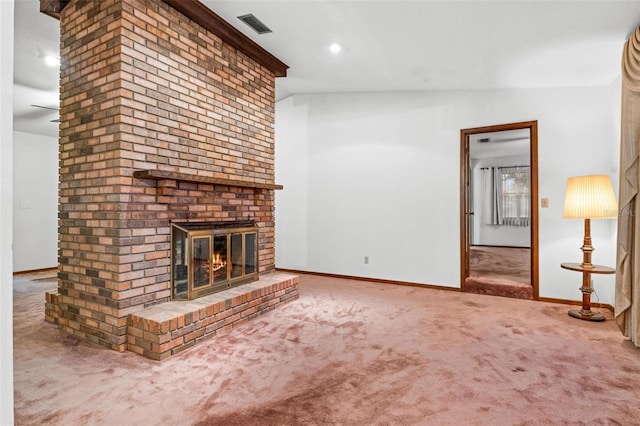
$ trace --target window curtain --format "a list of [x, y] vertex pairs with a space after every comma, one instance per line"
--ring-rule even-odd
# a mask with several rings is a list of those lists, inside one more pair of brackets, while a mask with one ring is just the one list
[[640, 201], [638, 194], [640, 186], [640, 169], [639, 165], [640, 147], [640, 26], [625, 44], [622, 59], [622, 100], [621, 139], [619, 213], [618, 222], [615, 303], [615, 319], [622, 333], [631, 340], [636, 347], [640, 346], [640, 222], [638, 212]]
[[483, 195], [482, 200], [483, 205], [482, 214], [484, 225], [525, 227], [529, 225], [529, 187], [530, 175], [528, 166], [518, 166], [516, 167], [490, 167], [482, 168]]
[[496, 167], [487, 167], [481, 169], [482, 173], [483, 190], [482, 207], [483, 205], [482, 214], [484, 224], [489, 225], [502, 225], [502, 217], [500, 209], [500, 204], [498, 201], [500, 197], [500, 192], [499, 177]]

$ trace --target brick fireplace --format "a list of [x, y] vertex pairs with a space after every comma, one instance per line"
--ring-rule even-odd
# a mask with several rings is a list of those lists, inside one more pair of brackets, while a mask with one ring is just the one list
[[[160, 360], [205, 338], [298, 296], [298, 277], [274, 272], [274, 191], [283, 188], [274, 182], [274, 140], [275, 78], [285, 76], [287, 67], [195, 0], [139, 0], [63, 1], [41, 0], [41, 10], [60, 19], [61, 43], [61, 72], [59, 162], [59, 254], [58, 291], [46, 295], [46, 319], [72, 334], [119, 351], [129, 350]], [[259, 281], [197, 299], [198, 303], [171, 300], [170, 236], [172, 223], [226, 222], [253, 222], [257, 229]]]

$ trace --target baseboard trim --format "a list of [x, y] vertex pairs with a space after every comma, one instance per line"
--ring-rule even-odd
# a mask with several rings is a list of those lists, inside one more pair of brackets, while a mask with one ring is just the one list
[[45, 268], [29, 270], [18, 271], [14, 271], [13, 273], [14, 277], [16, 275], [21, 275], [35, 273], [46, 272], [53, 271], [57, 271], [58, 267], [52, 267], [48, 268]]
[[479, 247], [498, 248], [519, 249], [526, 249], [530, 250], [532, 248], [529, 246], [502, 246], [490, 245], [478, 244], [474, 244], [469, 246], [472, 248], [475, 247]]
[[[539, 301], [552, 303], [572, 305], [577, 306], [581, 306], [583, 302], [579, 301], [562, 299], [555, 298], [539, 297], [537, 300]], [[596, 302], [592, 302], [590, 306], [597, 308], [606, 309], [613, 313], [615, 312], [614, 307], [609, 304], [602, 303]]]
[[462, 291], [458, 288], [442, 286], [430, 284], [423, 284], [411, 282], [374, 278], [328, 273], [309, 271], [280, 268], [276, 267], [275, 270], [289, 273], [313, 275], [318, 276], [342, 279], [348, 279], [352, 280], [386, 284], [405, 286], [424, 288], [458, 292]]
[[[464, 292], [459, 288], [449, 287], [430, 284], [423, 284], [410, 282], [373, 278], [347, 275], [310, 271], [281, 268], [276, 267], [275, 270], [289, 273], [313, 275], [318, 276], [334, 278], [378, 283], [396, 285], [442, 290], [457, 292]], [[556, 298], [538, 297], [535, 301], [579, 306], [583, 303], [580, 301], [561, 299]], [[595, 302], [591, 305], [596, 308], [606, 309], [613, 313], [614, 313], [614, 308], [608, 304]]]
[[[425, 288], [458, 292], [463, 292], [463, 289], [452, 287], [441, 286], [432, 284], [423, 284], [411, 282], [374, 278], [328, 273], [281, 268], [275, 267], [277, 271], [292, 273], [304, 274], [343, 279], [347, 279], [368, 282], [396, 285]], [[535, 301], [580, 306], [583, 302], [572, 300], [543, 297], [538, 297]], [[27, 274], [45, 272], [58, 270], [56, 266], [49, 268], [45, 268], [12, 272], [14, 276]], [[615, 311], [614, 307], [609, 304], [596, 302], [592, 302], [591, 305], [596, 308], [607, 309], [613, 314]]]

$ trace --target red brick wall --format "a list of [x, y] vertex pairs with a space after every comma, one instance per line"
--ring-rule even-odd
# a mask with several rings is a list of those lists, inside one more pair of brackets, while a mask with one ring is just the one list
[[274, 269], [274, 192], [176, 181], [151, 181], [132, 178], [134, 170], [155, 169], [261, 183], [274, 183], [274, 135], [275, 81], [274, 74], [158, 0], [117, 0], [83, 1], [72, 1], [61, 13], [61, 113], [60, 136], [59, 289], [57, 313], [47, 312], [64, 330], [117, 350], [126, 350], [127, 314], [169, 299], [169, 221], [255, 219], [260, 229], [260, 272]]

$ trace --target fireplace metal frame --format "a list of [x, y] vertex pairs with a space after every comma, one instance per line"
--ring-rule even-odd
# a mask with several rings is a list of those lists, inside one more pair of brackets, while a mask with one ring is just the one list
[[[171, 269], [170, 274], [171, 300], [192, 300], [213, 293], [225, 290], [229, 288], [259, 279], [259, 231], [254, 221], [235, 221], [233, 222], [189, 222], [171, 223], [171, 238], [170, 259]], [[206, 260], [209, 264], [206, 285], [196, 286], [194, 252], [194, 242], [198, 239], [208, 239], [208, 252]], [[216, 275], [213, 269], [215, 252], [214, 244], [215, 238], [226, 237], [225, 269], [226, 279], [216, 283]], [[240, 265], [232, 261], [232, 237], [241, 236], [242, 251]], [[247, 267], [247, 235], [253, 235], [253, 259], [252, 272], [246, 273]], [[241, 267], [241, 274], [237, 276], [232, 276], [235, 266]], [[184, 233], [184, 237], [176, 238], [176, 231]], [[182, 278], [186, 274], [186, 281]]]

